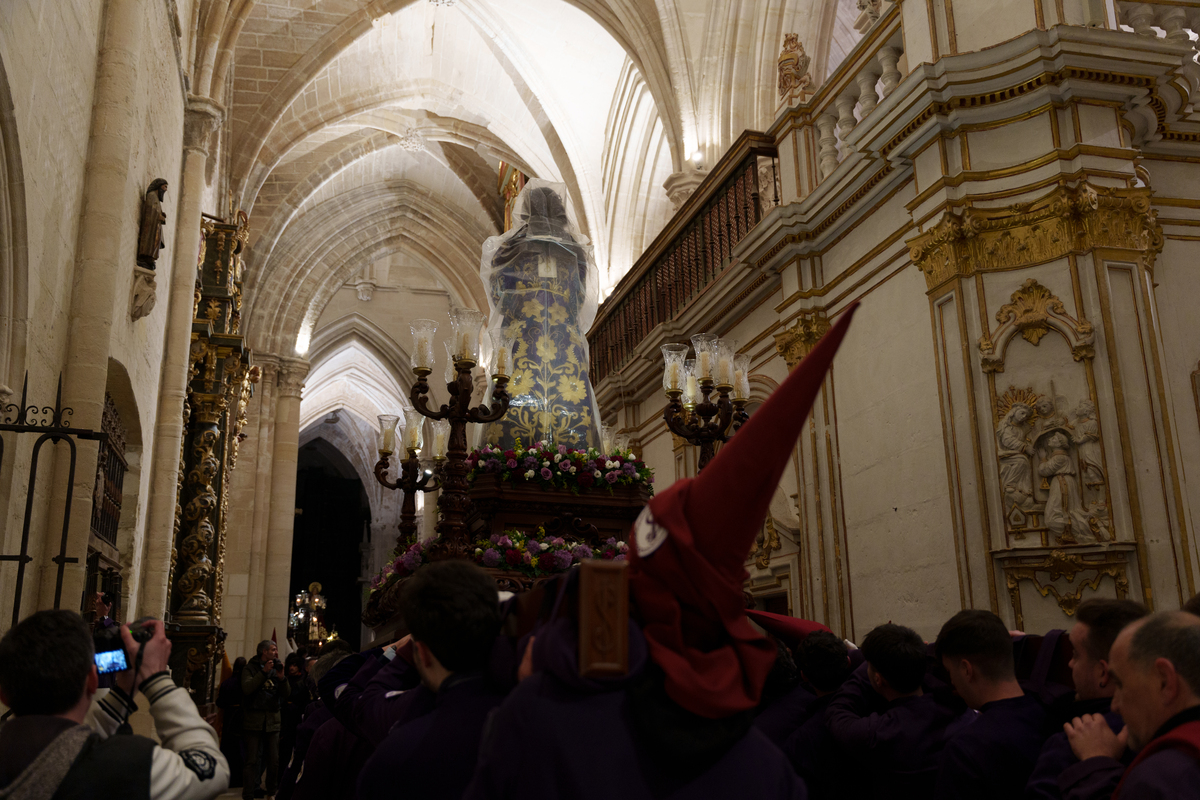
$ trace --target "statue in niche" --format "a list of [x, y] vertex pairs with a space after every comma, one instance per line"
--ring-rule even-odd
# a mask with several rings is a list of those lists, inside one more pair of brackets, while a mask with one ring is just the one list
[[1024, 521], [1026, 512], [1034, 510], [1035, 500], [1033, 493], [1032, 468], [1031, 459], [1035, 452], [1029, 437], [1034, 411], [1026, 402], [1014, 401], [1005, 412], [996, 429], [1000, 478], [1004, 494], [1005, 517], [1011, 524], [1014, 519]]
[[790, 96], [799, 97], [812, 90], [813, 80], [808, 71], [812, 59], [806, 54], [797, 34], [788, 32], [785, 36], [782, 51], [778, 60], [778, 84], [779, 96], [781, 100]]
[[1096, 538], [1088, 513], [1083, 506], [1080, 485], [1072, 452], [1072, 434], [1067, 429], [1057, 426], [1044, 430], [1036, 441], [1037, 451], [1043, 456], [1037, 471], [1048, 485], [1048, 496], [1045, 506], [1045, 523], [1048, 530], [1053, 533], [1057, 544], [1075, 544], [1079, 542], [1078, 535]]
[[143, 198], [139, 226], [137, 258], [137, 265], [145, 269], [154, 270], [159, 252], [164, 246], [163, 231], [167, 217], [161, 206], [168, 187], [166, 179], [156, 178], [149, 186]]
[[1081, 474], [1085, 488], [1089, 492], [1099, 492], [1102, 497], [1105, 480], [1102, 462], [1099, 425], [1094, 404], [1089, 400], [1083, 400], [1076, 407], [1073, 413], [1074, 421], [1075, 440], [1078, 450], [1078, 457]]
[[1052, 381], [1051, 388], [1051, 394], [1040, 396], [1035, 405], [1036, 417], [1033, 436], [1038, 437], [1044, 432], [1052, 428], [1068, 428], [1069, 424], [1065, 415], [1059, 411], [1060, 405], [1065, 405], [1065, 400], [1054, 396], [1054, 387]]
[[586, 335], [598, 308], [598, 274], [587, 239], [579, 233], [571, 219], [564, 185], [531, 178], [517, 197], [512, 212], [513, 228], [501, 236], [489, 237], [482, 250], [481, 277], [488, 291], [491, 310], [488, 327], [490, 332], [502, 331], [516, 338], [508, 392], [512, 399], [507, 416], [485, 427], [484, 440], [507, 450], [520, 438], [526, 444], [543, 440], [580, 449], [600, 446], [597, 424], [598, 414], [588, 372], [588, 348]]

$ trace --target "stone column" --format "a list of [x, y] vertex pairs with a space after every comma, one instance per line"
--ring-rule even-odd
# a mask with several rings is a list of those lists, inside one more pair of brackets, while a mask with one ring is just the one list
[[183, 410], [187, 387], [187, 369], [198, 255], [201, 236], [201, 206], [210, 135], [218, 126], [222, 113], [221, 108], [206, 98], [190, 97], [184, 123], [184, 158], [181, 173], [165, 343], [154, 440], [153, 481], [149, 503], [142, 595], [139, 604], [139, 613], [161, 617], [167, 608], [169, 595], [168, 580], [175, 527], [180, 456], [184, 424]]
[[253, 519], [250, 534], [250, 551], [245, 628], [245, 643], [248, 648], [262, 639], [264, 565], [272, 501], [273, 452], [274, 446], [276, 388], [280, 363], [276, 356], [260, 355], [255, 358], [262, 371], [261, 389], [263, 393], [260, 399], [258, 418], [257, 461], [255, 466]]
[[[133, 157], [134, 135], [142, 131], [135, 93], [143, 38], [143, 10], [138, 0], [111, 0], [106, 7], [104, 33], [98, 58], [88, 162], [82, 193], [82, 205], [69, 310], [66, 358], [63, 370], [63, 404], [73, 409], [72, 425], [82, 428], [100, 429], [107, 380], [111, 333], [118, 286], [126, 286], [122, 273], [135, 267], [134, 250], [122, 248], [122, 234], [136, 217], [130, 213], [129, 167]], [[71, 506], [68, 556], [79, 560], [67, 565], [60, 601], [73, 608], [84, 588], [86, 546], [90, 524], [98, 444], [79, 440]], [[69, 466], [65, 454], [55, 460], [55, 488], [45, 531], [60, 531]], [[57, 565], [45, 562], [39, 602], [34, 607], [49, 608], [55, 601]], [[47, 552], [57, 552], [57, 541], [47, 541]]]
[[263, 614], [261, 627], [265, 639], [273, 627], [278, 637], [286, 636], [286, 617], [290, 595], [290, 565], [294, 525], [301, 391], [309, 366], [306, 360], [292, 358], [281, 358], [276, 406], [271, 487], [271, 509], [269, 519], [263, 597]]

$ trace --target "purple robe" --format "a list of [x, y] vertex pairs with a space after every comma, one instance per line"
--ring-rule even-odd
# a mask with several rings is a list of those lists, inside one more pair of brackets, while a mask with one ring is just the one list
[[[1073, 752], [1065, 732], [1058, 732], [1048, 738], [1043, 747], [1025, 790], [1025, 800], [1059, 800], [1067, 796], [1067, 789], [1062, 784], [1062, 779], [1066, 776], [1068, 786], [1073, 786], [1075, 782], [1068, 771], [1080, 762]], [[1119, 733], [1125, 724], [1118, 713], [1111, 711], [1111, 698], [1097, 698], [1074, 703], [1071, 712], [1072, 718], [1088, 714], [1103, 714], [1114, 733]], [[1105, 790], [1108, 781], [1092, 779], [1083, 790], [1091, 794], [1102, 792], [1104, 797], [1109, 797], [1116, 786], [1116, 780], [1112, 780]], [[1121, 770], [1132, 761], [1133, 754], [1127, 751], [1121, 762]], [[1120, 772], [1116, 776], [1119, 781]]]
[[935, 800], [953, 800], [968, 797], [978, 800], [1010, 800], [1021, 797], [1045, 740], [1047, 712], [1037, 698], [1029, 695], [1016, 697], [984, 704], [977, 719], [954, 735], [943, 751], [935, 791]]
[[488, 716], [503, 700], [503, 695], [495, 692], [480, 673], [450, 675], [438, 690], [433, 711], [396, 726], [378, 746], [360, 774], [358, 783], [359, 797], [380, 798], [395, 795], [397, 777], [402, 777], [403, 792], [406, 796], [431, 800], [456, 800], [462, 796], [474, 773], [484, 726]]
[[[329, 718], [317, 730], [307, 750], [292, 793], [293, 800], [356, 800], [356, 779], [372, 752], [370, 745], [352, 734], [337, 719]], [[376, 798], [383, 795], [370, 795]]]
[[[1121, 787], [1120, 800], [1189, 800], [1200, 797], [1200, 763], [1189, 753], [1179, 749], [1171, 748], [1153, 753], [1129, 770]], [[1096, 798], [1109, 798], [1127, 769], [1121, 761], [1107, 757], [1094, 757], [1075, 764], [1064, 772], [1060, 780], [1064, 797], [1073, 800], [1092, 800]], [[1154, 734], [1156, 739], [1186, 723], [1200, 719], [1200, 705], [1175, 715]]]
[[478, 767], [464, 797], [477, 800], [570, 798], [574, 800], [662, 800], [678, 798], [709, 798], [752, 797], [756, 800], [803, 800], [807, 793], [781, 752], [759, 731], [752, 727], [697, 775], [672, 773], [661, 759], [650, 758], [638, 737], [630, 711], [630, 691], [648, 666], [646, 643], [637, 624], [629, 621], [629, 674], [615, 678], [589, 680], [578, 676], [578, 640], [572, 626], [564, 619], [539, 627], [534, 646], [535, 675], [521, 682], [494, 713], [480, 750]]
[[284, 764], [276, 796], [278, 800], [291, 800], [298, 775], [303, 764], [310, 745], [316, 733], [324, 723], [333, 718], [333, 714], [322, 701], [316, 700], [311, 702], [305, 710], [301, 723], [297, 728], [295, 742], [292, 754], [288, 762]]
[[836, 742], [828, 730], [827, 713], [835, 694], [827, 694], [814, 700], [808, 707], [808, 718], [802, 722], [781, 748], [797, 773], [803, 779], [809, 797], [813, 799], [859, 797], [856, 783], [846, 780], [851, 773], [849, 756]]
[[[333, 711], [336, 716], [348, 730], [374, 746], [383, 741], [394, 726], [432, 711], [436, 696], [421, 684], [415, 668], [398, 655], [390, 661], [382, 656], [382, 650], [376, 650], [359, 662], [361, 666], [347, 681], [339, 681], [334, 693]], [[330, 678], [328, 674], [322, 685]], [[349, 658], [337, 665], [345, 664]]]
[[776, 746], [781, 746], [808, 717], [807, 710], [811, 703], [816, 700], [816, 694], [802, 682], [787, 693], [765, 707], [755, 719], [754, 725], [768, 737]]
[[865, 665], [855, 671], [834, 696], [825, 715], [826, 725], [834, 740], [852, 758], [855, 773], [869, 777], [868, 796], [898, 798], [926, 798], [934, 791], [940, 755], [948, 741], [977, 716], [960, 704], [949, 703], [932, 694], [900, 698], [890, 703], [872, 689]]

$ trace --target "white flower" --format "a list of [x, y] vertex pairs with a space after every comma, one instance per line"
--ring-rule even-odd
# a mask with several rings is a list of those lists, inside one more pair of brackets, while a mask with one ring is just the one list
[[540, 542], [539, 545], [541, 550], [544, 551], [548, 549], [549, 549], [549, 545], [545, 542]]
[[563, 454], [556, 454], [553, 459], [556, 463], [561, 461], [563, 456], [561, 455]]
[[483, 551], [482, 550], [481, 548], [476, 548], [475, 550], [475, 554], [477, 555], [481, 555]]
[[542, 464], [543, 467], [549, 467], [550, 463], [549, 461], [543, 461]]
[[597, 478], [601, 478], [602, 474], [599, 470], [595, 470], [594, 473], [594, 477]]
[[525, 474], [525, 479], [529, 479], [533, 478], [534, 474], [535, 474], [533, 469], [526, 471]]
[[605, 463], [605, 468], [610, 470], [614, 468], [615, 467], [615, 463], [611, 460], [607, 460]]
[[577, 472], [577, 467], [573, 466], [570, 468], [570, 472], [573, 474]]

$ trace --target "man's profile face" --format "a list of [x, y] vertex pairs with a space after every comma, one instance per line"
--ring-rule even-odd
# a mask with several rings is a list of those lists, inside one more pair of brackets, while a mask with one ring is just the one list
[[1096, 674], [1098, 663], [1091, 658], [1086, 647], [1090, 629], [1085, 623], [1077, 622], [1069, 632], [1069, 639], [1072, 645], [1073, 654], [1069, 663], [1076, 692], [1077, 699], [1082, 700], [1092, 699], [1100, 696]]
[[278, 650], [276, 644], [272, 644], [265, 649], [262, 655], [262, 661], [273, 661], [277, 659], [278, 655]]
[[1129, 658], [1130, 643], [1136, 624], [1126, 628], [1114, 643], [1110, 653], [1110, 677], [1115, 687], [1112, 708], [1120, 713], [1129, 731], [1129, 748], [1139, 751], [1154, 735], [1165, 720], [1159, 689], [1161, 684], [1154, 668], [1132, 663]]

